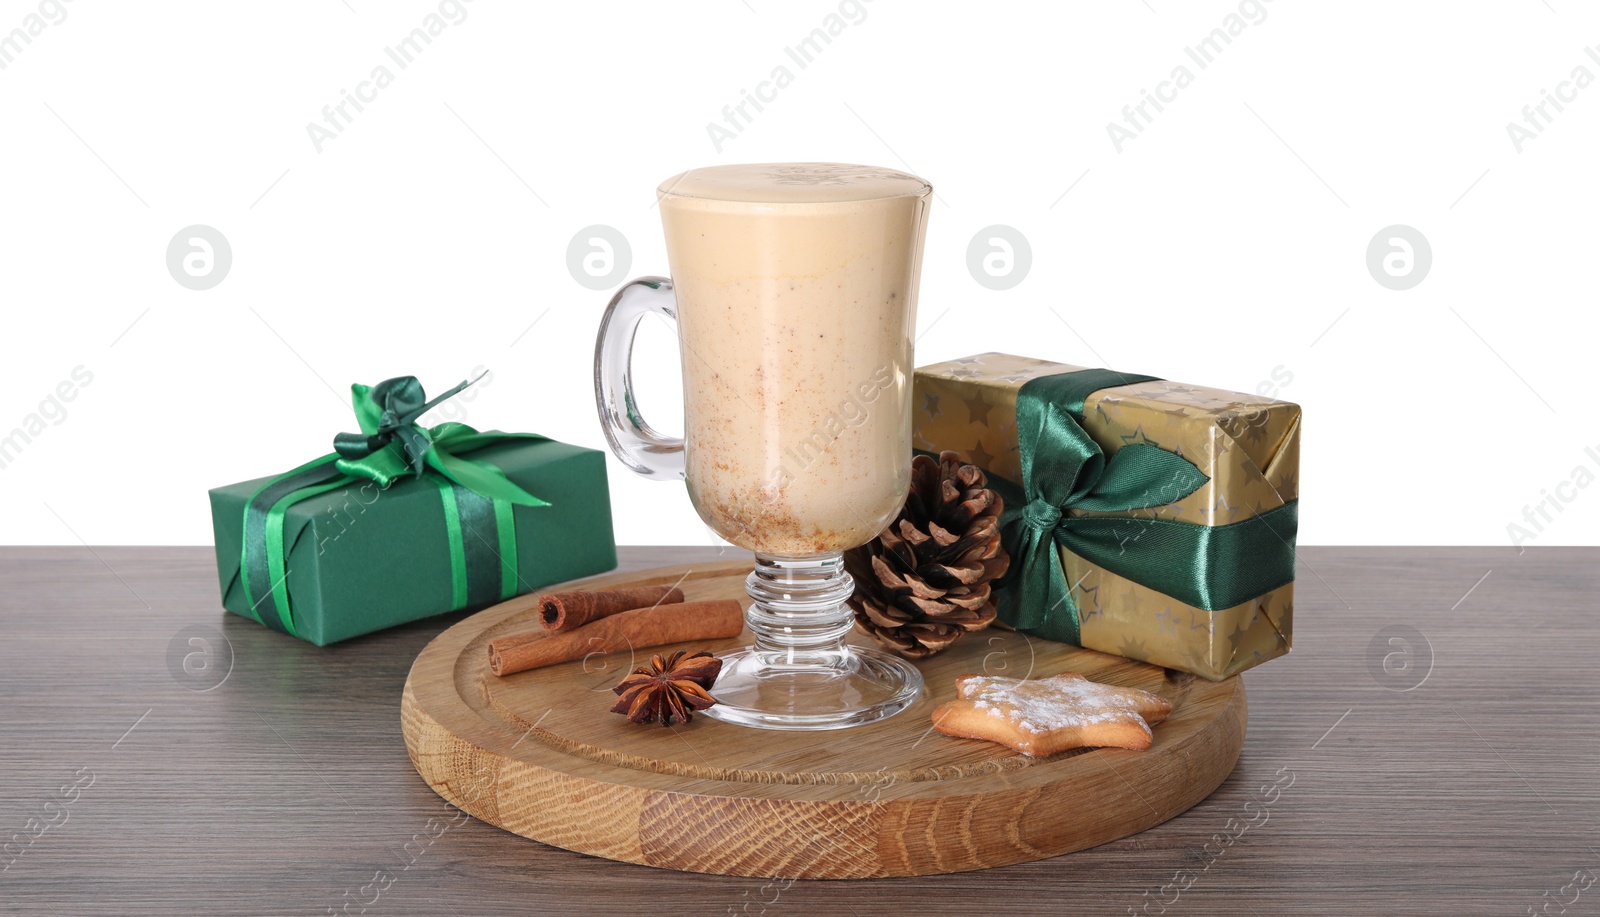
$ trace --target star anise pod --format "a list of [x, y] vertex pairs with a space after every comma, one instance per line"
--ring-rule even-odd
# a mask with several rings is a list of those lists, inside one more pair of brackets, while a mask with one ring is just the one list
[[717, 702], [707, 691], [721, 670], [722, 660], [707, 652], [698, 652], [685, 657], [685, 651], [678, 651], [665, 659], [660, 655], [653, 655], [650, 665], [637, 668], [612, 689], [620, 698], [610, 711], [626, 715], [631, 722], [645, 724], [660, 720], [663, 726], [670, 726], [675, 722], [687, 723], [692, 719], [692, 712], [705, 709]]

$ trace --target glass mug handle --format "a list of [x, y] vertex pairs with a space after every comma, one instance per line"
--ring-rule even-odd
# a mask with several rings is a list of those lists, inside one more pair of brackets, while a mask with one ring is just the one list
[[661, 314], [676, 324], [676, 305], [672, 283], [668, 278], [649, 276], [633, 280], [623, 286], [608, 304], [598, 333], [594, 363], [595, 396], [602, 427], [612, 450], [623, 463], [640, 475], [661, 480], [682, 480], [685, 475], [685, 440], [665, 436], [653, 429], [638, 412], [632, 375], [631, 358], [638, 325], [649, 312]]

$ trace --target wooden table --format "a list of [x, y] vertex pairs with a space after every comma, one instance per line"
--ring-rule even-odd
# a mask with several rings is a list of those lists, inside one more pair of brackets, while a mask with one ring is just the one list
[[[1237, 770], [1210, 799], [1164, 825], [1134, 837], [1057, 859], [973, 873], [909, 879], [784, 883], [682, 874], [601, 860], [531, 842], [459, 815], [424, 785], [408, 761], [399, 730], [398, 697], [413, 656], [458, 615], [438, 618], [320, 650], [221, 611], [210, 549], [11, 547], [0, 551], [0, 838], [43, 831], [0, 876], [0, 911], [34, 914], [372, 914], [985, 914], [1459, 914], [1600, 913], [1600, 733], [1600, 641], [1595, 641], [1600, 549], [1303, 548], [1294, 654], [1248, 673], [1250, 732]], [[718, 557], [713, 549], [624, 548], [624, 570]]]

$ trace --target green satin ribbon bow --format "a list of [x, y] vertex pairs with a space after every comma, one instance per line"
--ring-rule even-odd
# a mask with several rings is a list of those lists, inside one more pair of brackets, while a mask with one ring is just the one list
[[284, 531], [288, 509], [298, 501], [367, 480], [385, 490], [404, 477], [429, 480], [437, 488], [444, 512], [452, 578], [451, 611], [516, 595], [519, 583], [513, 505], [541, 507], [550, 505], [509, 480], [497, 466], [464, 455], [504, 441], [546, 441], [541, 435], [477, 431], [466, 424], [451, 422], [424, 429], [416, 422], [424, 413], [478, 381], [465, 381], [430, 402], [415, 376], [387, 380], [375, 386], [352, 384], [352, 405], [362, 432], [337, 434], [334, 441], [335, 451], [268, 481], [249, 499], [244, 512], [241, 576], [253, 617], [265, 625], [294, 635], [296, 631], [287, 584], [287, 552]]
[[1001, 519], [1002, 542], [1011, 557], [1011, 568], [996, 590], [1000, 617], [1015, 628], [1057, 641], [1080, 644], [1081, 615], [1063, 568], [1058, 545], [1100, 567], [1207, 611], [1232, 607], [1293, 580], [1297, 509], [1295, 501], [1240, 522], [1221, 526], [1205, 526], [1158, 518], [1081, 514], [1118, 513], [1173, 504], [1203, 486], [1210, 479], [1186, 458], [1146, 442], [1130, 442], [1108, 458], [1082, 427], [1085, 400], [1100, 389], [1149, 381], [1155, 377], [1092, 369], [1032, 379], [1017, 392], [1017, 420], [1022, 486], [990, 474], [989, 483], [1007, 504]]
[[429, 468], [481, 496], [527, 506], [549, 505], [511, 482], [498, 467], [462, 458], [458, 455], [522, 434], [482, 433], [464, 423], [448, 422], [425, 430], [415, 421], [434, 407], [475, 383], [478, 379], [463, 382], [429, 402], [417, 378], [409, 376], [387, 380], [375, 386], [352, 385], [352, 402], [362, 433], [338, 433], [334, 440], [338, 470], [353, 477], [367, 478], [386, 488], [407, 472], [420, 479]]

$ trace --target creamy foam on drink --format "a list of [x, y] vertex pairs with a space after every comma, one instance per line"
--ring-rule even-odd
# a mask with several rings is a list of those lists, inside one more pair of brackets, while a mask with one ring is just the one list
[[803, 556], [847, 549], [867, 542], [894, 518], [909, 486], [912, 349], [921, 247], [931, 189], [926, 181], [903, 172], [849, 165], [799, 163], [721, 166], [692, 170], [668, 180], [658, 189], [677, 304], [683, 368], [687, 482], [696, 509], [718, 534], [744, 547], [774, 555]]

